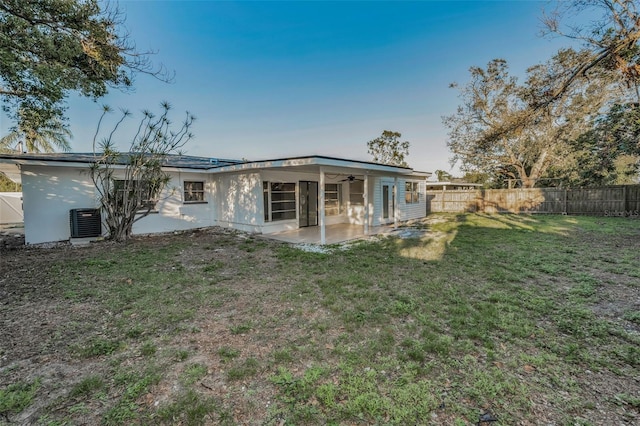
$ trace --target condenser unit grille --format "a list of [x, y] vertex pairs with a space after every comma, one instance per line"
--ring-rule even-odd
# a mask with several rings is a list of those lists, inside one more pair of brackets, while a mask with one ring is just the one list
[[70, 212], [70, 216], [71, 238], [78, 238], [99, 237], [101, 234], [101, 217], [99, 209], [72, 209]]

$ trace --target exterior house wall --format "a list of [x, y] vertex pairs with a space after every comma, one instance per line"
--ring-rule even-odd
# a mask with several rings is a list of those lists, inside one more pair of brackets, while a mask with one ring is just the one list
[[213, 208], [213, 224], [224, 227], [232, 228], [250, 232], [259, 232], [263, 222], [262, 197], [262, 182], [258, 172], [222, 175], [214, 175], [211, 186], [211, 192]]
[[[70, 236], [69, 210], [79, 208], [98, 208], [97, 194], [86, 168], [24, 166], [22, 172], [25, 233], [25, 243], [30, 244], [68, 240]], [[133, 234], [142, 234], [174, 231], [212, 226], [212, 197], [206, 190], [211, 186], [207, 174], [170, 172], [171, 180], [160, 196], [154, 212], [135, 223], [133, 227]], [[183, 199], [183, 184], [184, 180], [205, 182], [206, 203], [198, 204], [184, 204]], [[103, 224], [103, 232], [107, 231]]]
[[98, 207], [95, 195], [95, 189], [86, 169], [80, 168], [33, 166], [23, 166], [21, 174], [23, 189], [23, 198], [25, 233], [25, 243], [34, 244], [66, 240], [70, 239], [70, 210], [78, 208], [94, 208]]
[[[389, 177], [376, 177], [373, 189], [373, 205], [371, 225], [373, 226], [377, 226], [394, 223], [394, 214], [398, 214], [398, 212], [394, 213], [393, 200], [393, 190], [395, 183], [394, 179]], [[384, 219], [383, 194], [383, 185], [389, 185], [389, 217]], [[398, 179], [398, 186], [402, 183], [404, 186], [404, 179]], [[398, 200], [396, 200], [396, 209], [400, 211]]]
[[[299, 181], [319, 181], [319, 174], [286, 170], [266, 169], [215, 173], [204, 171], [169, 171], [171, 180], [159, 198], [155, 211], [134, 224], [133, 234], [142, 234], [183, 230], [217, 225], [252, 232], [266, 234], [299, 228]], [[23, 165], [22, 172], [24, 205], [25, 239], [28, 244], [66, 240], [70, 238], [69, 211], [75, 208], [96, 208], [100, 206], [87, 167], [66, 166]], [[426, 213], [425, 180], [398, 178], [396, 182], [393, 176], [369, 176], [367, 188], [369, 211], [369, 226], [376, 226], [394, 221], [392, 198], [393, 186], [397, 183], [395, 216], [402, 221], [423, 217]], [[296, 183], [296, 219], [266, 222], [264, 216], [263, 182]], [[350, 191], [355, 188], [354, 184], [344, 180], [344, 173], [329, 174], [325, 174], [325, 183], [339, 183], [342, 189], [342, 208], [340, 214], [325, 217], [325, 225], [344, 223], [364, 225], [365, 215], [364, 203], [356, 198], [351, 204]], [[184, 202], [184, 181], [202, 181], [204, 185], [204, 202]], [[405, 181], [419, 182], [419, 202], [411, 204], [405, 202]], [[383, 185], [390, 185], [390, 218], [383, 218]]]
[[[167, 186], [159, 196], [155, 211], [135, 223], [133, 227], [133, 234], [144, 234], [176, 231], [212, 226], [212, 206], [216, 201], [208, 190], [211, 186], [209, 174], [201, 173], [169, 172], [171, 179]], [[184, 203], [184, 185], [184, 181], [204, 181], [205, 197], [205, 203]]]
[[[398, 187], [399, 209], [399, 220], [404, 221], [425, 217], [426, 213], [426, 203], [425, 180], [399, 179]], [[419, 202], [415, 203], [407, 204], [405, 196], [405, 182], [418, 182], [419, 190]]]

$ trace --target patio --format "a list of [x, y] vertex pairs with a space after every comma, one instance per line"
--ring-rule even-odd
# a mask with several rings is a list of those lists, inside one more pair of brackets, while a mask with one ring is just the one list
[[[343, 224], [336, 224], [325, 226], [325, 244], [338, 244], [346, 241], [365, 238], [372, 235], [389, 234], [395, 230], [393, 225], [370, 227], [367, 235], [365, 235], [363, 225]], [[305, 227], [294, 230], [285, 231], [271, 234], [263, 234], [263, 237], [290, 243], [317, 244], [321, 244], [321, 230], [320, 226], [314, 226], [310, 227]]]

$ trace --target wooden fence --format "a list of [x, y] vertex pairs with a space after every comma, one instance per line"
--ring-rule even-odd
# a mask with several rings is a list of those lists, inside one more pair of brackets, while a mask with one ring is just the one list
[[640, 216], [640, 185], [621, 185], [594, 188], [566, 189], [552, 188], [448, 190], [427, 191], [427, 212], [473, 212], [496, 213], [504, 212], [519, 213], [536, 213], [605, 216]]

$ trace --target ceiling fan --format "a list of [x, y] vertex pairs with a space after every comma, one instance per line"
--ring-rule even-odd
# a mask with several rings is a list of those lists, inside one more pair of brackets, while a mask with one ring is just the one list
[[350, 182], [359, 181], [363, 181], [363, 179], [356, 178], [354, 175], [350, 175], [343, 179], [339, 181], [343, 182], [347, 181]]

